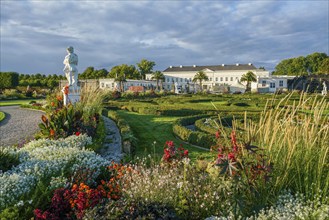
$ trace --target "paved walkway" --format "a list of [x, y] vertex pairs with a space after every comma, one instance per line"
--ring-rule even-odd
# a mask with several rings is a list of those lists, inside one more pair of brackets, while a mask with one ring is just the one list
[[0, 122], [0, 146], [10, 146], [22, 143], [27, 140], [33, 139], [35, 133], [39, 130], [38, 125], [41, 121], [41, 115], [45, 113], [39, 111], [19, 108], [19, 106], [8, 106], [6, 107], [0, 107], [0, 111], [5, 112], [6, 114], [6, 118]]
[[122, 147], [121, 136], [118, 128], [114, 121], [108, 118], [103, 116], [104, 124], [105, 122], [106, 131], [106, 135], [103, 148], [99, 151], [100, 155], [109, 160], [115, 162], [120, 163], [120, 161], [123, 157], [122, 151]]

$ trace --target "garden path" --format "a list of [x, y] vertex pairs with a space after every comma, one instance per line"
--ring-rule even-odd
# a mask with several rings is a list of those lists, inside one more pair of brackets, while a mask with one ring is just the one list
[[45, 113], [35, 110], [23, 109], [18, 106], [7, 106], [5, 107], [0, 107], [0, 111], [5, 112], [6, 114], [6, 118], [0, 122], [0, 146], [10, 146], [23, 143], [28, 140], [33, 139], [34, 134], [39, 130], [38, 124], [41, 123], [41, 115]]
[[119, 163], [123, 157], [122, 149], [122, 145], [120, 132], [117, 126], [114, 121], [108, 118], [103, 116], [103, 118], [105, 125], [106, 129], [106, 133], [105, 142], [103, 147], [100, 151], [100, 155], [109, 160], [112, 161]]

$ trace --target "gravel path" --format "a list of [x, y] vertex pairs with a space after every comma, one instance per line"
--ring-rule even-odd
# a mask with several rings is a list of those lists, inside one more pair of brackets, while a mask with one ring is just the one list
[[0, 111], [5, 112], [6, 114], [6, 118], [0, 122], [0, 146], [10, 146], [15, 145], [19, 143], [22, 143], [27, 140], [33, 139], [34, 134], [39, 130], [38, 125], [41, 121], [41, 115], [45, 113], [33, 110], [19, 108], [19, 106], [8, 106], [6, 107], [0, 107]]
[[108, 118], [103, 116], [104, 124], [105, 122], [106, 132], [106, 136], [104, 146], [100, 151], [100, 155], [109, 160], [112, 161], [119, 163], [123, 157], [122, 148], [121, 136], [118, 128], [114, 121]]

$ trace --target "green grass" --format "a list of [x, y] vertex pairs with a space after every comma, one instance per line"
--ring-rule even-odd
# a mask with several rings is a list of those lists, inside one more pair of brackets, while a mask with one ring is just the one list
[[38, 101], [40, 100], [32, 99], [25, 99], [23, 100], [1, 100], [0, 102], [0, 106], [7, 106], [20, 105], [27, 104], [31, 101]]
[[144, 157], [148, 155], [154, 156], [154, 153], [156, 158], [160, 158], [163, 154], [163, 150], [165, 142], [170, 140], [174, 141], [176, 147], [178, 147], [182, 144], [184, 148], [189, 150], [189, 157], [193, 160], [200, 156], [207, 158], [213, 157], [213, 154], [208, 151], [197, 148], [190, 145], [186, 144], [179, 139], [174, 136], [172, 130], [172, 124], [179, 117], [172, 117], [149, 115], [139, 114], [131, 112], [123, 111], [118, 111], [118, 114], [122, 117], [127, 121], [128, 121], [131, 128], [138, 141], [136, 152], [136, 157]]
[[5, 113], [0, 111], [0, 122], [4, 120], [5, 118]]

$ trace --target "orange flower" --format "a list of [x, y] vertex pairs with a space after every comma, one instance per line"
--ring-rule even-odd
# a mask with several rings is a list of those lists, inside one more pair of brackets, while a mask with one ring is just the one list
[[64, 93], [66, 96], [69, 92], [69, 86], [66, 86], [62, 89], [64, 89]]
[[62, 96], [58, 96], [55, 98], [59, 101], [62, 101], [63, 97], [62, 99]]
[[52, 129], [50, 129], [50, 135], [53, 136], [55, 135], [55, 131]]
[[41, 116], [42, 121], [46, 124], [48, 123], [48, 120], [46, 116], [44, 115]]

